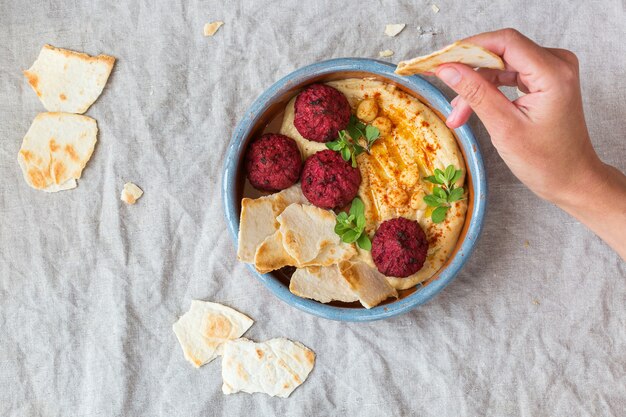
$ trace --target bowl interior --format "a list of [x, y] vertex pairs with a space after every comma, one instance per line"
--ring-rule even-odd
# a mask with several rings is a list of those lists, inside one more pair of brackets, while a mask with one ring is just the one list
[[[378, 68], [335, 68], [325, 71], [305, 71], [307, 67], [300, 70], [300, 76], [288, 76], [278, 82], [257, 99], [235, 130], [225, 165], [223, 189], [226, 216], [236, 244], [242, 197], [255, 198], [263, 194], [252, 188], [246, 180], [243, 165], [243, 158], [248, 142], [263, 133], [278, 132], [284, 110], [289, 100], [309, 84], [349, 78], [369, 78], [392, 84], [426, 104], [442, 118], [452, 110], [447, 100], [440, 91], [420, 77], [398, 77], [393, 72], [394, 66], [376, 61], [365, 60], [387, 70], [383, 72]], [[399, 314], [425, 302], [444, 287], [456, 274], [473, 248], [482, 223], [483, 208], [476, 210], [476, 193], [480, 193], [482, 203], [487, 187], [479, 187], [484, 181], [482, 162], [476, 142], [468, 127], [464, 126], [453, 132], [465, 161], [466, 187], [469, 191], [468, 209], [465, 222], [456, 245], [448, 260], [434, 276], [415, 287], [399, 292], [400, 297], [396, 300], [391, 299], [372, 309], [365, 309], [358, 303], [348, 303], [336, 302], [325, 304], [295, 296], [288, 291], [289, 278], [294, 269], [288, 268], [262, 275], [251, 269], [279, 298], [310, 313], [330, 319], [358, 321], [373, 320]], [[476, 182], [476, 175], [483, 176], [483, 181]], [[332, 62], [326, 61], [317, 65]]]

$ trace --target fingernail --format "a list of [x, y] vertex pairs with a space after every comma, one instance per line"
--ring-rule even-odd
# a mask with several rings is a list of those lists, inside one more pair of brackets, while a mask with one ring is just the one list
[[446, 120], [446, 123], [449, 124], [454, 122], [457, 117], [457, 113], [458, 113], [456, 108], [453, 108], [452, 112], [449, 115]]
[[448, 85], [452, 87], [459, 83], [461, 80], [461, 74], [455, 69], [451, 67], [445, 67], [437, 72], [437, 76]]

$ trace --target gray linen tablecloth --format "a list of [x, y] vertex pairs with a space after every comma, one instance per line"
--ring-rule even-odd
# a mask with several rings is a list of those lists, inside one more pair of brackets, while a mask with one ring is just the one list
[[[270, 2], [1, 0], [0, 13], [0, 416], [197, 416], [201, 415], [518, 416], [625, 416], [626, 404], [626, 264], [590, 231], [556, 207], [537, 198], [514, 177], [490, 145], [489, 136], [475, 117], [471, 122], [482, 147], [491, 187], [484, 233], [474, 254], [454, 283], [427, 305], [403, 316], [367, 324], [333, 322], [307, 315], [279, 301], [238, 261], [224, 221], [220, 191], [222, 162], [235, 123], [254, 98], [279, 78], [304, 65], [335, 57], [377, 57], [380, 50], [395, 50], [391, 62], [421, 54], [474, 33], [512, 25], [543, 44], [571, 49], [579, 55], [587, 121], [594, 145], [604, 161], [626, 170], [626, 7], [624, 1], [435, 1], [441, 11], [434, 13], [430, 1], [278, 1]], [[92, 54], [107, 53], [118, 59], [103, 95], [86, 113], [97, 120], [100, 131], [95, 151], [76, 189], [51, 195], [28, 188], [16, 161], [22, 138], [36, 114], [45, 110], [22, 75], [46, 43]], [[219, 360], [196, 370], [186, 362], [171, 327], [193, 299], [212, 300], [230, 305], [257, 320], [246, 336], [258, 341], [281, 336], [300, 341], [317, 352], [317, 363], [307, 382], [286, 399], [244, 394], [222, 395]], [[118, 198], [125, 181], [135, 181], [146, 193], [136, 206], [124, 206]], [[226, 22], [214, 38], [202, 37], [203, 24], [216, 19]], [[395, 39], [383, 35], [385, 23], [407, 23], [407, 28]]]

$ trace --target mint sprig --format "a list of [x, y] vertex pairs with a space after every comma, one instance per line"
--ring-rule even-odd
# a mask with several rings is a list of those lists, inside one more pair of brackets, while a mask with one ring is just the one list
[[[338, 139], [334, 141], [326, 143], [327, 148], [339, 152], [345, 161], [351, 161], [352, 167], [356, 168], [357, 164], [356, 157], [363, 152], [369, 153], [374, 142], [380, 137], [380, 133], [379, 129], [371, 125], [366, 125], [353, 115], [351, 115], [349, 123], [345, 129], [338, 132]], [[366, 146], [362, 146], [358, 141], [362, 138], [365, 140]]]
[[443, 222], [452, 203], [463, 199], [464, 191], [463, 187], [456, 187], [455, 184], [462, 176], [462, 170], [457, 170], [453, 165], [449, 165], [445, 170], [435, 169], [434, 174], [423, 179], [439, 186], [434, 186], [432, 194], [424, 196], [424, 202], [431, 207], [435, 207], [430, 217], [434, 223], [439, 223]]
[[371, 250], [371, 242], [365, 230], [365, 225], [366, 221], [364, 211], [364, 205], [361, 199], [357, 197], [352, 201], [349, 213], [343, 212], [339, 213], [336, 218], [336, 224], [334, 230], [336, 234], [340, 236], [341, 240], [346, 243], [352, 243], [356, 242], [361, 249], [367, 250]]

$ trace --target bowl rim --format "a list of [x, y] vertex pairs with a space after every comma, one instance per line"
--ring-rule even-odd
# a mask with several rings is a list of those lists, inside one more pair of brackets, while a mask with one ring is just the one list
[[[474, 250], [477, 241], [482, 231], [487, 202], [487, 187], [486, 174], [479, 145], [469, 126], [466, 124], [454, 130], [460, 146], [464, 149], [465, 164], [472, 177], [474, 200], [469, 226], [460, 247], [450, 260], [446, 268], [440, 271], [438, 278], [402, 299], [369, 309], [338, 307], [299, 297], [291, 293], [287, 287], [269, 274], [260, 274], [255, 270], [253, 265], [247, 264], [252, 273], [277, 297], [288, 304], [310, 314], [331, 320], [360, 322], [378, 320], [403, 314], [427, 302], [448, 285], [454, 279]], [[237, 189], [237, 163], [245, 146], [245, 139], [261, 117], [268, 106], [274, 99], [292, 90], [294, 86], [304, 85], [310, 79], [338, 72], [367, 72], [387, 78], [425, 99], [427, 104], [445, 116], [449, 115], [452, 108], [442, 91], [420, 76], [399, 76], [394, 73], [395, 65], [390, 63], [368, 58], [336, 58], [315, 63], [299, 68], [280, 79], [261, 94], [248, 108], [234, 130], [227, 151], [222, 173], [222, 196], [225, 218], [236, 249], [238, 244], [239, 219]]]

